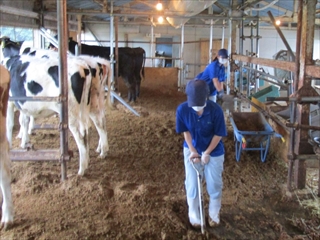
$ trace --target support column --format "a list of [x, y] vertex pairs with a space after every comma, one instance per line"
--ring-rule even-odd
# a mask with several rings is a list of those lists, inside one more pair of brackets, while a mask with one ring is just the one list
[[59, 46], [58, 50], [59, 54], [59, 77], [60, 95], [62, 98], [60, 113], [60, 119], [61, 129], [60, 138], [61, 170], [61, 179], [62, 181], [66, 180], [67, 176], [67, 170], [66, 165], [65, 158], [68, 154], [68, 87], [67, 78], [68, 80], [67, 65], [68, 36], [67, 17], [67, 8], [66, 1], [57, 1], [58, 30], [59, 42]]
[[[230, 56], [232, 53], [236, 53], [236, 45], [237, 29], [238, 21], [236, 20], [232, 20], [232, 18], [229, 19], [231, 19], [229, 25], [230, 34], [229, 35], [229, 45], [228, 49]], [[234, 93], [235, 81], [235, 76], [234, 71], [231, 71], [231, 65], [229, 61], [228, 70], [228, 81], [229, 85], [227, 89], [227, 94], [232, 94]], [[237, 0], [233, 0], [232, 3], [232, 11], [237, 8], [238, 2]]]
[[[300, 97], [310, 97], [314, 95], [315, 90], [311, 87], [311, 83], [312, 77], [306, 75], [305, 69], [307, 65], [313, 65], [313, 50], [314, 38], [315, 16], [315, 12], [317, 0], [310, 0], [308, 1], [303, 1], [302, 6], [302, 19], [301, 40], [300, 63], [299, 70], [298, 87], [298, 91], [294, 93], [295, 96]], [[308, 142], [309, 135], [308, 133], [308, 129], [300, 129], [295, 132], [295, 139], [294, 152], [296, 155], [305, 154], [309, 154], [313, 152], [311, 145]], [[300, 189], [305, 188], [306, 180], [306, 171], [305, 160], [295, 160], [294, 182], [297, 188]], [[296, 111], [296, 121], [298, 124], [309, 125], [310, 104], [298, 103]]]

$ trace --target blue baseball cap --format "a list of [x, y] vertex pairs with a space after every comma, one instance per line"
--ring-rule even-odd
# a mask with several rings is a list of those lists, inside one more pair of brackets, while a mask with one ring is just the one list
[[206, 102], [208, 94], [209, 94], [209, 89], [207, 84], [205, 81], [196, 79], [197, 80], [193, 80], [189, 81], [186, 87], [187, 100], [188, 104], [189, 107], [200, 106], [204, 106]]
[[220, 49], [218, 52], [218, 56], [221, 56], [223, 58], [228, 58], [228, 51], [225, 49]]

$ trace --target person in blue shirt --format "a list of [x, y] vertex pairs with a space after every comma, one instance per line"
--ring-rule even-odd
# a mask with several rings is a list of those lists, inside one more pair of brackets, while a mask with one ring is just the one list
[[203, 72], [200, 73], [194, 78], [206, 81], [209, 87], [210, 92], [209, 97], [209, 99], [215, 102], [216, 102], [217, 98], [217, 93], [218, 95], [218, 99], [222, 99], [224, 94], [223, 82], [224, 82], [226, 78], [225, 71], [225, 64], [227, 64], [228, 60], [228, 51], [225, 49], [220, 49], [217, 54], [215, 58], [211, 63], [207, 65]]
[[204, 164], [204, 176], [206, 183], [206, 187], [210, 198], [209, 205], [209, 224], [212, 228], [220, 223], [220, 218], [219, 214], [221, 206], [222, 188], [223, 186], [222, 177], [225, 149], [221, 138], [227, 135], [226, 125], [222, 108], [216, 103], [207, 99], [209, 91], [208, 85], [205, 81], [196, 79], [188, 82], [186, 87], [187, 101], [180, 104], [176, 111], [176, 133], [183, 133], [184, 139], [183, 148], [185, 171], [185, 185], [188, 208], [188, 214], [190, 223], [196, 228], [200, 227], [199, 196], [197, 185], [197, 174], [191, 163]]

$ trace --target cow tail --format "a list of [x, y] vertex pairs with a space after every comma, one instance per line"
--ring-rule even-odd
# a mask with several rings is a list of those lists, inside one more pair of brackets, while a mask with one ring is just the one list
[[88, 134], [88, 130], [90, 125], [90, 116], [89, 118], [90, 110], [90, 100], [91, 102], [90, 96], [92, 77], [91, 73], [85, 77], [85, 83], [83, 87], [83, 96], [81, 100], [80, 114], [79, 118], [80, 116], [81, 121], [84, 125], [83, 127], [86, 131]]
[[141, 73], [142, 76], [141, 77], [143, 82], [145, 79], [145, 74], [144, 70], [145, 64], [145, 55], [146, 55], [144, 51], [143, 56], [143, 62], [141, 71], [142, 75]]

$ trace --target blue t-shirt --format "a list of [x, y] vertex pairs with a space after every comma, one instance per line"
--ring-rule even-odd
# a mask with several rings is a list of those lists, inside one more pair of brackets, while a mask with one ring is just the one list
[[222, 63], [221, 65], [218, 60], [216, 60], [207, 65], [203, 72], [199, 73], [196, 77], [195, 79], [198, 79], [206, 81], [209, 87], [210, 93], [210, 95], [216, 95], [216, 89], [213, 83], [212, 79], [214, 78], [218, 78], [219, 82], [224, 82], [225, 80], [225, 67]]
[[[222, 137], [227, 136], [227, 133], [223, 111], [219, 105], [209, 100], [208, 100], [205, 107], [202, 115], [198, 116], [197, 112], [190, 107], [188, 107], [187, 101], [179, 105], [176, 112], [176, 132], [181, 133], [189, 131], [192, 137], [192, 143], [195, 148], [199, 154], [205, 151], [211, 142], [214, 135], [220, 136]], [[212, 156], [219, 156], [224, 154], [224, 146], [221, 140], [220, 141], [214, 150], [209, 154]], [[189, 148], [185, 140], [183, 146]]]

